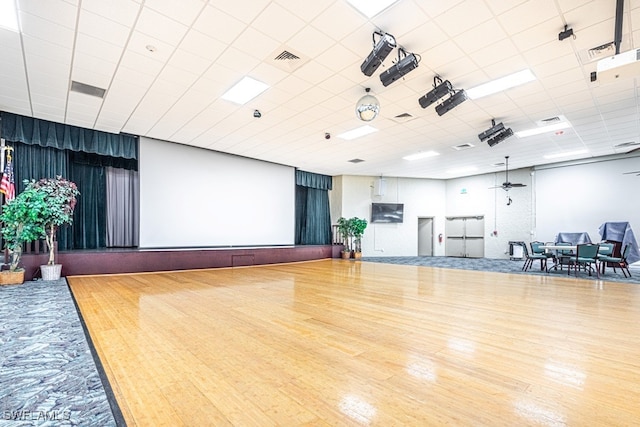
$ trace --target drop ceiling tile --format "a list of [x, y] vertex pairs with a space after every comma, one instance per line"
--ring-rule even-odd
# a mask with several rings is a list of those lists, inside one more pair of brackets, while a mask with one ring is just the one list
[[[19, 2], [19, 11], [24, 12], [30, 15], [38, 17], [51, 22], [55, 25], [61, 25], [71, 30], [75, 30], [76, 23], [77, 7], [69, 3], [59, 0], [49, 0], [45, 2], [33, 2], [25, 1]], [[21, 22], [23, 33], [26, 31], [23, 23]]]
[[309, 58], [314, 58], [332, 46], [334, 42], [330, 37], [321, 31], [311, 26], [306, 26], [288, 40], [286, 44], [304, 55]]
[[316, 0], [312, 2], [306, 1], [294, 1], [294, 2], [287, 0], [275, 0], [279, 5], [306, 22], [310, 22], [333, 4], [336, 0]]
[[[337, 41], [341, 41], [346, 36], [352, 32], [357, 28], [365, 24], [368, 21], [345, 2], [337, 1], [310, 23], [313, 27]], [[393, 33], [389, 28], [384, 30]]]
[[450, 37], [454, 37], [461, 34], [486, 21], [493, 18], [492, 12], [487, 7], [483, 0], [467, 0], [451, 8], [438, 17], [437, 24]]
[[252, 23], [252, 27], [265, 34], [280, 43], [284, 43], [295, 34], [301, 30], [306, 23], [276, 3], [270, 3], [256, 18]]
[[191, 26], [193, 22], [207, 3], [202, 0], [181, 0], [178, 7], [176, 7], [176, 2], [172, 0], [146, 0], [144, 4], [145, 6], [170, 18], [186, 26]]
[[272, 0], [253, 0], [249, 3], [245, 2], [230, 2], [227, 0], [210, 0], [209, 4], [220, 9], [224, 10], [229, 14], [235, 17], [246, 24], [253, 22], [260, 13], [267, 8], [271, 1]]
[[136, 31], [143, 33], [153, 38], [161, 41], [174, 47], [178, 45], [186, 33], [188, 28], [186, 25], [180, 23], [149, 8], [144, 7], [136, 23]]
[[260, 60], [271, 59], [270, 55], [281, 46], [281, 43], [268, 36], [263, 33], [252, 28], [248, 28], [240, 34], [233, 44], [234, 48], [239, 49], [239, 50]]
[[76, 59], [81, 54], [94, 58], [98, 58], [105, 62], [110, 62], [116, 64], [118, 63], [123, 53], [123, 48], [97, 38], [81, 33], [76, 36], [75, 55]]
[[51, 21], [26, 13], [20, 13], [20, 23], [23, 35], [30, 36], [48, 43], [58, 45], [67, 49], [73, 44], [74, 36], [74, 30]]
[[[246, 29], [246, 24], [237, 19], [233, 16], [214, 7], [210, 3], [203, 11], [193, 26], [193, 29], [197, 30], [226, 44], [230, 44]], [[252, 9], [248, 7], [246, 9]]]
[[120, 47], [124, 47], [132, 30], [125, 25], [113, 21], [107, 18], [83, 9], [80, 14], [78, 29], [79, 32], [115, 45]]
[[[227, 68], [240, 74], [239, 77], [246, 74], [248, 70], [250, 70], [257, 66], [262, 61], [252, 56], [247, 54], [231, 46], [216, 62], [217, 65]], [[236, 79], [240, 81], [240, 78]]]
[[66, 47], [54, 43], [50, 43], [44, 40], [40, 40], [31, 36], [23, 35], [24, 51], [27, 56], [36, 56], [48, 59], [52, 62], [69, 67], [70, 67], [72, 58], [72, 50]]
[[355, 68], [359, 67], [362, 60], [359, 56], [355, 55], [352, 51], [339, 44], [335, 44], [332, 48], [317, 56], [315, 60], [324, 65], [332, 71], [337, 72], [343, 69], [348, 65], [352, 66]]
[[460, 49], [467, 54], [470, 54], [477, 51], [493, 47], [493, 49], [498, 50], [499, 48], [496, 44], [506, 40], [507, 36], [506, 32], [500, 27], [495, 20], [491, 19], [472, 28], [460, 34], [456, 37], [455, 42]]
[[172, 55], [167, 64], [173, 66], [178, 69], [186, 71], [191, 74], [201, 75], [207, 70], [211, 63], [209, 60], [185, 51], [181, 49], [177, 49]]
[[141, 9], [141, 3], [128, 0], [111, 0], [107, 1], [99, 0], [82, 0], [81, 22], [87, 11], [94, 15], [97, 15], [103, 18], [126, 27], [133, 25]]
[[420, 26], [429, 21], [429, 16], [416, 6], [415, 0], [403, 0], [396, 3], [391, 7], [370, 20], [378, 28], [388, 28], [390, 33], [393, 27], [393, 33], [402, 44], [412, 45], [420, 40], [414, 40], [409, 37], [405, 37], [405, 35]]

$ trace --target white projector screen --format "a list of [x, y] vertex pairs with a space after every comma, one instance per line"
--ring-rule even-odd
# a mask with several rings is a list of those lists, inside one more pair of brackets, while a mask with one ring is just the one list
[[293, 245], [295, 230], [295, 169], [290, 167], [188, 146], [141, 137], [139, 156], [140, 196], [140, 248], [168, 248], [242, 246]]

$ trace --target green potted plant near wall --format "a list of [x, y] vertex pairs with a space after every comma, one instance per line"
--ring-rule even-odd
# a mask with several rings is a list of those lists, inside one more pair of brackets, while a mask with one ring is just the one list
[[49, 253], [48, 264], [40, 266], [43, 280], [56, 280], [60, 278], [62, 266], [61, 264], [55, 264], [55, 238], [57, 229], [62, 226], [72, 224], [74, 210], [77, 202], [77, 198], [80, 194], [77, 188], [76, 184], [58, 175], [56, 178], [46, 178], [29, 182], [27, 186], [27, 190], [32, 189], [43, 194], [46, 207], [42, 216], [42, 224], [44, 228], [46, 243]]
[[344, 245], [344, 249], [341, 253], [342, 259], [349, 259], [351, 256], [351, 241], [352, 233], [350, 220], [346, 218], [342, 217], [337, 220], [338, 227], [338, 231], [342, 239]]
[[47, 207], [44, 194], [34, 189], [27, 189], [4, 205], [0, 217], [2, 224], [1, 231], [5, 247], [9, 256], [9, 269], [0, 272], [0, 284], [20, 284], [24, 282], [24, 268], [19, 267], [24, 244], [44, 237], [45, 232], [42, 220]]
[[366, 220], [356, 217], [352, 217], [349, 221], [354, 244], [354, 258], [359, 260], [362, 256], [361, 240], [364, 234], [364, 232], [368, 224]]

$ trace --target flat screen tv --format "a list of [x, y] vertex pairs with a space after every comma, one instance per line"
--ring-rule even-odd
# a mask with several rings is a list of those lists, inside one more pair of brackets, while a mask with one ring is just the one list
[[372, 203], [371, 220], [372, 223], [402, 223], [403, 221], [404, 204], [386, 203]]

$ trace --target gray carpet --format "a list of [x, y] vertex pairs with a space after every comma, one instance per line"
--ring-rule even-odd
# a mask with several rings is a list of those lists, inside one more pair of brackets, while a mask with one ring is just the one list
[[17, 285], [0, 285], [0, 426], [117, 426], [112, 411], [80, 319], [65, 279], [54, 281], [35, 281]]
[[[538, 261], [534, 261], [533, 266], [526, 272], [521, 271], [525, 260], [492, 259], [486, 258], [471, 258], [441, 257], [362, 257], [363, 261], [395, 264], [412, 265], [456, 269], [503, 272], [504, 273], [524, 274], [543, 275], [552, 277], [575, 277], [574, 271], [568, 276], [566, 266], [562, 271], [551, 269], [548, 273], [540, 270], [540, 265]], [[611, 268], [607, 268], [604, 275], [601, 275], [601, 280], [640, 284], [640, 272], [636, 270], [631, 269], [632, 278], [625, 278], [620, 269], [615, 272]], [[590, 277], [585, 271], [580, 271], [577, 276], [581, 279], [597, 280], [595, 273]]]

